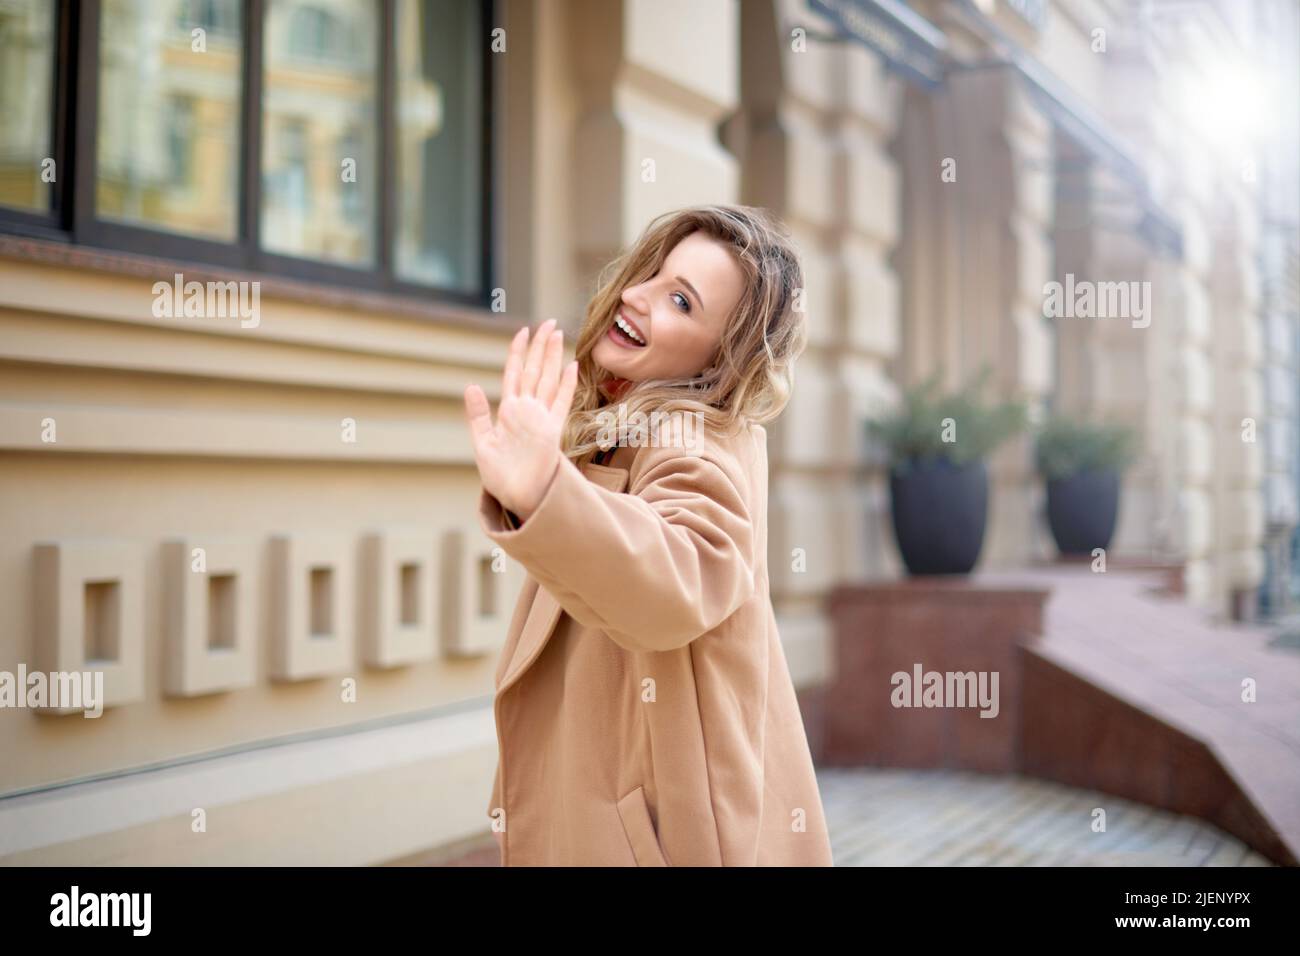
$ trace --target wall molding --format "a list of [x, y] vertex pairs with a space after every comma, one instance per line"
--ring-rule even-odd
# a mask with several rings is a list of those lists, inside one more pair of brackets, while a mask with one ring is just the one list
[[[191, 410], [179, 411], [69, 404], [0, 402], [0, 451], [25, 451], [46, 454], [153, 455], [242, 459], [314, 460], [473, 466], [472, 449], [464, 421], [408, 422], [360, 417], [356, 422], [356, 442], [343, 442], [340, 417], [296, 416]], [[44, 419], [54, 419], [56, 442], [42, 441]]]
[[182, 376], [238, 384], [250, 382], [281, 387], [302, 387], [459, 399], [466, 384], [476, 381], [493, 400], [499, 395], [503, 360], [490, 359], [456, 364], [451, 353], [436, 359], [411, 350], [399, 355], [380, 349], [296, 342], [247, 332], [242, 340], [233, 333], [178, 325], [169, 328], [143, 323], [125, 325], [82, 316], [48, 315], [0, 309], [0, 360], [40, 367], [42, 372], [86, 369], [133, 375]]

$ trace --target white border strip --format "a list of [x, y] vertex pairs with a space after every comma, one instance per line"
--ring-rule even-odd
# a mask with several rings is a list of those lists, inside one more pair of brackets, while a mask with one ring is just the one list
[[116, 831], [191, 812], [196, 807], [213, 808], [430, 759], [450, 756], [490, 745], [495, 752], [497, 740], [492, 708], [482, 708], [394, 726], [256, 750], [114, 779], [87, 783], [0, 800], [0, 857]]

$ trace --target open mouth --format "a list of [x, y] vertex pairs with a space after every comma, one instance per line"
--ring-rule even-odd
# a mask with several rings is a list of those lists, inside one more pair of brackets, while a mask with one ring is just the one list
[[648, 344], [637, 328], [629, 322], [620, 314], [616, 314], [615, 318], [608, 333], [610, 338], [622, 345], [634, 348], [644, 348]]

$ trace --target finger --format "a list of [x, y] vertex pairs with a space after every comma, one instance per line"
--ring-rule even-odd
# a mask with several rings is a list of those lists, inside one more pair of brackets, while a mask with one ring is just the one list
[[547, 319], [540, 325], [529, 343], [519, 382], [519, 395], [525, 397], [536, 395], [544, 353], [555, 320]]
[[491, 431], [493, 426], [490, 407], [484, 392], [477, 384], [471, 384], [465, 389], [464, 396], [466, 415], [469, 426], [472, 444], [477, 448], [481, 440]]
[[519, 396], [524, 397], [535, 396], [540, 373], [544, 350], [555, 320], [547, 319], [538, 329], [529, 346], [519, 385]]
[[551, 333], [546, 348], [542, 371], [538, 386], [538, 398], [549, 408], [553, 402], [559, 380], [563, 367], [563, 332], [557, 329]]
[[567, 419], [575, 393], [578, 374], [578, 362], [574, 359], [565, 368], [559, 382], [554, 401], [551, 407], [551, 413], [562, 428]]
[[503, 379], [502, 398], [518, 396], [519, 381], [522, 368], [524, 351], [528, 341], [528, 328], [525, 324], [516, 334], [511, 341], [508, 352]]

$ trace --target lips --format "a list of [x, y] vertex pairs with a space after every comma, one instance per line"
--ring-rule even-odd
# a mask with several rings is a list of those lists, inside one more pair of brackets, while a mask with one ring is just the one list
[[[646, 347], [649, 343], [649, 339], [642, 327], [629, 318], [620, 310], [615, 315], [613, 326], [620, 340], [639, 347]], [[642, 341], [638, 342], [633, 338], [625, 334], [619, 327], [620, 320], [632, 329], [635, 334]]]
[[606, 336], [612, 343], [621, 348], [629, 350], [641, 350], [645, 347], [634, 342], [615, 325], [611, 325], [607, 331]]

